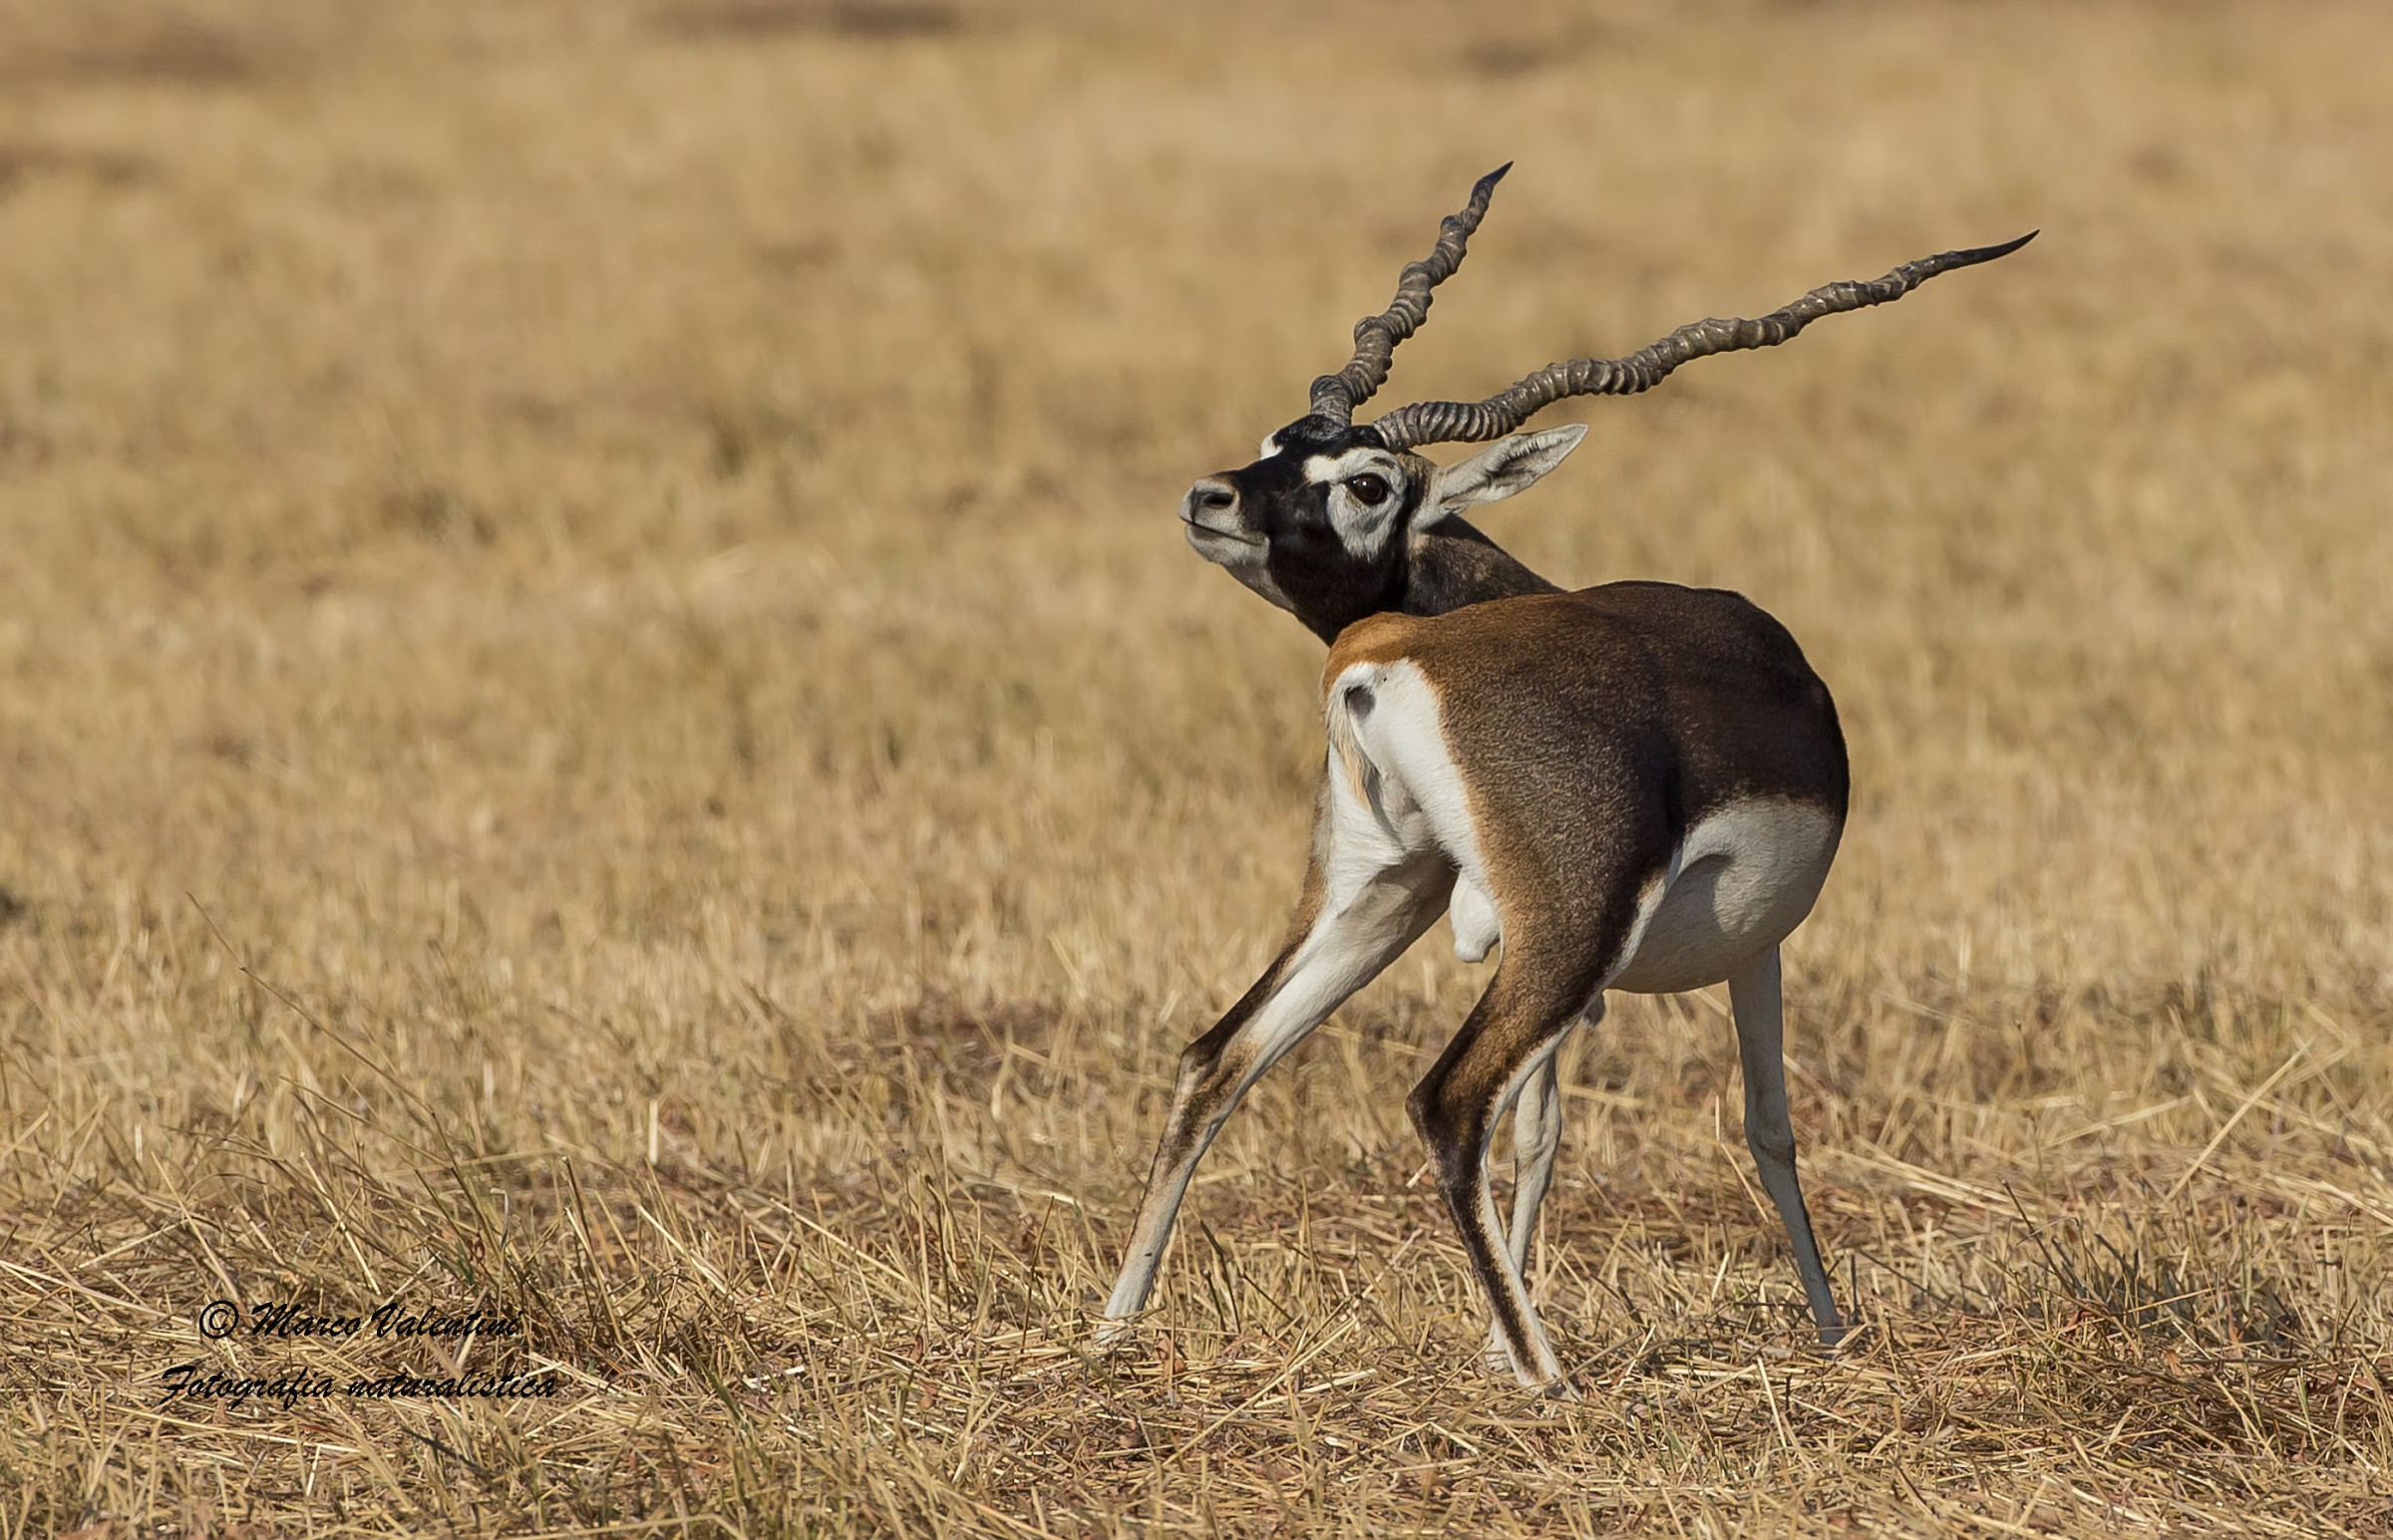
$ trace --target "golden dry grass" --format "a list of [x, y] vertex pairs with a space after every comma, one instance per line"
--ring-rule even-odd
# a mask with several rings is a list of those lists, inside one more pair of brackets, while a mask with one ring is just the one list
[[[2380, 6], [1757, 5], [1140, 9], [770, 0], [379, 7], [11, 5], [0, 26], [0, 1534], [1311, 1531], [2385, 1533], [2393, 1458], [2393, 15]], [[1248, 982], [1293, 894], [1314, 764], [1316, 643], [1185, 549], [1170, 510], [1192, 474], [1246, 458], [1480, 170], [1522, 162], [1393, 392], [1478, 392], [1536, 364], [2040, 223], [2028, 253], [1584, 415], [1594, 431], [1567, 470], [1490, 524], [1552, 576], [1731, 584], [1787, 620], [1839, 694], [1857, 762], [1857, 816], [1825, 902], [1791, 949], [1792, 1062], [1814, 1210], [1866, 1332], [1836, 1358], [1809, 1350], [1777, 1228], [1750, 1190], [1722, 998], [1627, 1000], [1576, 1050], [1538, 1292], [1585, 1400], [1539, 1404], [1476, 1372], [1479, 1308], [1403, 1117], [1403, 1093], [1483, 978], [1431, 936], [1258, 1089], [1207, 1162], [1143, 1345], [1112, 1362], [1085, 1351], [1182, 1045]], [[526, 1335], [473, 1344], [466, 1364], [555, 1371], [550, 1400], [169, 1400], [166, 1372], [446, 1373], [438, 1344], [200, 1337], [215, 1298], [513, 1311]]]

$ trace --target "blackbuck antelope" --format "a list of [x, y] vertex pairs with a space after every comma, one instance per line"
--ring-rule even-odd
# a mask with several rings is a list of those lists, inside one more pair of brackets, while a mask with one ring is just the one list
[[[1759, 320], [1700, 320], [1624, 358], [1555, 362], [1481, 403], [1421, 402], [1358, 425], [1350, 414], [1386, 381], [1393, 349], [1423, 323], [1435, 287], [1455, 271], [1506, 166], [1482, 179], [1424, 261], [1406, 266], [1390, 308], [1357, 324], [1352, 361], [1311, 384], [1309, 413], [1265, 439], [1253, 463], [1196, 481], [1179, 509], [1191, 545], [1331, 644], [1322, 681], [1327, 745], [1302, 892], [1276, 958], [1216, 1026], [1190, 1044], [1100, 1342], [1114, 1341], [1146, 1302], [1194, 1168], [1246, 1088], [1446, 912], [1464, 961], [1503, 951], [1489, 987], [1408, 1103], [1492, 1311], [1488, 1358], [1528, 1386], [1562, 1389], [1561, 1371], [1523, 1281], [1559, 1134], [1554, 1054], [1571, 1026], [1599, 1021], [1605, 990], [1672, 993], [1727, 981], [1744, 1077], [1746, 1141], [1786, 1228], [1812, 1315], [1825, 1343], [1844, 1329], [1800, 1189], [1783, 1074], [1780, 943], [1812, 909], [1838, 846], [1848, 804], [1848, 759], [1832, 697], [1784, 626], [1737, 593], [1639, 581], [1562, 592], [1462, 518], [1466, 509], [1518, 493], [1553, 469], [1582, 438], [1582, 426], [1513, 434], [1539, 409], [1568, 396], [1643, 392], [1692, 359], [1782, 343], [1819, 317], [1894, 300], [1935, 274], [2002, 256], [2032, 239], [1929, 256], [1869, 282], [1832, 283]], [[1517, 1179], [1509, 1228], [1498, 1211], [1486, 1159], [1497, 1120], [1516, 1102]], [[1493, 441], [1491, 449], [1443, 467], [1414, 453], [1428, 443]]]

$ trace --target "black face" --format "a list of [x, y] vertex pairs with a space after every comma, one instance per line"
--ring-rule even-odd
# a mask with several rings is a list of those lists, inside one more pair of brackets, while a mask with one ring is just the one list
[[1228, 569], [1240, 582], [1293, 614], [1326, 641], [1365, 615], [1393, 607], [1403, 587], [1409, 529], [1432, 473], [1427, 462], [1388, 449], [1370, 425], [1346, 426], [1307, 416], [1265, 439], [1260, 458], [1242, 468], [1202, 478], [1191, 488], [1180, 508], [1188, 539], [1200, 555]]

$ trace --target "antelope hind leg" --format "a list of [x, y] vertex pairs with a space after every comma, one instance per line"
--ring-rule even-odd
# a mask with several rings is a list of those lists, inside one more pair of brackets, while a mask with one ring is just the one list
[[[1505, 1106], [1549, 1066], [1552, 1048], [1577, 1015], [1583, 1000], [1509, 953], [1485, 995], [1409, 1100], [1414, 1122], [1433, 1155], [1440, 1186], [1490, 1304], [1495, 1337], [1501, 1342], [1514, 1375], [1523, 1386], [1555, 1393], [1566, 1391], [1560, 1368], [1530, 1298], [1494, 1201], [1487, 1156], [1495, 1120]], [[1524, 1248], [1529, 1228], [1519, 1225]]]
[[1121, 1271], [1107, 1299], [1096, 1340], [1101, 1348], [1124, 1339], [1129, 1319], [1145, 1307], [1196, 1166], [1242, 1095], [1275, 1062], [1406, 948], [1444, 910], [1447, 894], [1435, 871], [1402, 866], [1383, 871], [1336, 908], [1322, 908], [1309, 922], [1292, 927], [1294, 938], [1244, 997], [1209, 1031], [1192, 1043], [1182, 1056], [1175, 1091]]

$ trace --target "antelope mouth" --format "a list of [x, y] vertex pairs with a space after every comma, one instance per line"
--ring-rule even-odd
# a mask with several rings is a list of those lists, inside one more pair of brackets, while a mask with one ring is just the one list
[[1184, 514], [1182, 520], [1188, 540], [1201, 552], [1208, 540], [1241, 547], [1260, 547], [1266, 543], [1261, 536], [1241, 533], [1205, 523]]

